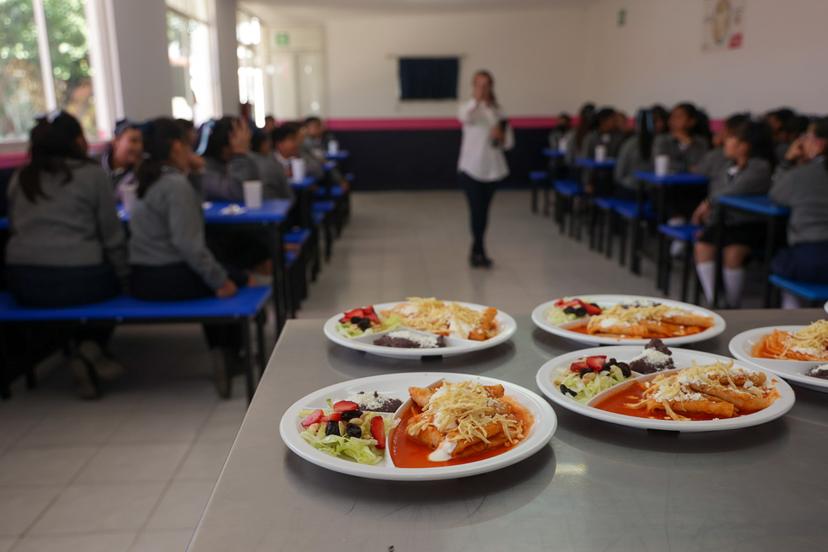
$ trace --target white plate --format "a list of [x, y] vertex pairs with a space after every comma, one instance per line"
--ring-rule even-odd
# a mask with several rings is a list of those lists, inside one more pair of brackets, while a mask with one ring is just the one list
[[[536, 378], [537, 384], [541, 391], [554, 402], [567, 409], [585, 416], [612, 423], [635, 428], [690, 432], [703, 432], [735, 429], [753, 426], [768, 422], [782, 416], [792, 408], [795, 398], [793, 390], [786, 382], [768, 373], [768, 377], [774, 378], [780, 396], [770, 407], [754, 413], [729, 419], [693, 421], [660, 420], [630, 416], [604, 411], [576, 401], [569, 396], [562, 393], [553, 382], [559, 370], [570, 366], [572, 362], [582, 357], [596, 355], [606, 355], [622, 361], [627, 361], [640, 353], [643, 348], [636, 346], [611, 346], [581, 350], [554, 358], [543, 365], [537, 373]], [[719, 361], [733, 360], [719, 355], [685, 349], [671, 348], [674, 363], [677, 368], [685, 368], [691, 366], [693, 361], [702, 364], [709, 364]]]
[[[438, 356], [449, 357], [486, 349], [496, 346], [510, 339], [515, 332], [517, 327], [515, 320], [505, 312], [499, 310], [496, 318], [500, 327], [500, 333], [485, 341], [476, 341], [451, 337], [446, 337], [446, 348], [424, 349], [415, 348], [409, 349], [378, 346], [371, 342], [381, 334], [351, 338], [341, 335], [337, 329], [338, 320], [345, 314], [340, 313], [332, 317], [325, 322], [323, 329], [325, 336], [332, 341], [344, 347], [373, 354], [379, 356], [400, 359], [417, 359], [428, 356]], [[376, 312], [389, 309], [404, 301], [372, 305]], [[472, 303], [456, 302], [461, 305], [478, 311], [482, 311], [489, 307]]]
[[[544, 399], [532, 391], [508, 382], [486, 377], [452, 373], [418, 372], [381, 375], [347, 381], [318, 390], [297, 401], [284, 414], [280, 423], [280, 435], [285, 445], [302, 458], [321, 467], [345, 474], [374, 479], [420, 481], [460, 478], [493, 471], [516, 463], [534, 454], [548, 444], [558, 424], [554, 411]], [[511, 449], [494, 457], [459, 465], [428, 468], [399, 468], [394, 465], [387, 451], [384, 460], [376, 465], [367, 465], [329, 455], [316, 449], [302, 439], [299, 412], [309, 408], [327, 408], [326, 399], [340, 399], [361, 391], [387, 393], [405, 402], [409, 398], [407, 389], [411, 386], [427, 386], [441, 379], [452, 382], [471, 380], [487, 385], [502, 384], [506, 395], [513, 398], [533, 415], [534, 423], [526, 438]]]
[[780, 360], [752, 357], [753, 348], [760, 339], [774, 330], [780, 330], [788, 332], [795, 332], [805, 327], [801, 325], [791, 325], [757, 328], [743, 332], [733, 337], [729, 344], [729, 350], [736, 358], [748, 365], [772, 372], [796, 384], [815, 390], [828, 393], [828, 380], [816, 378], [805, 375], [806, 371], [812, 367], [827, 363], [815, 361]]
[[[680, 308], [714, 318], [714, 325], [706, 330], [697, 334], [685, 336], [661, 339], [666, 345], [671, 346], [704, 341], [720, 334], [726, 329], [726, 324], [723, 318], [714, 312], [692, 304], [662, 298], [630, 295], [571, 295], [566, 298], [579, 298], [585, 301], [598, 304], [602, 309], [620, 303], [652, 302]], [[539, 305], [532, 311], [532, 320], [536, 326], [545, 331], [586, 345], [616, 345], [621, 343], [632, 345], [645, 345], [650, 339], [637, 339], [589, 335], [571, 331], [565, 327], [571, 323], [556, 325], [548, 321], [546, 314], [557, 299]]]

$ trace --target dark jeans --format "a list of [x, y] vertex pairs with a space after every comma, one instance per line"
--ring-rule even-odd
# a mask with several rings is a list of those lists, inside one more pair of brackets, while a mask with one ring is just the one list
[[459, 181], [465, 192], [469, 206], [471, 230], [473, 239], [472, 248], [472, 254], [485, 254], [484, 239], [486, 229], [488, 221], [489, 210], [492, 198], [495, 192], [498, 182], [483, 182], [477, 180], [462, 172], [459, 175]]
[[[167, 265], [154, 266], [140, 265], [132, 265], [131, 278], [131, 293], [136, 298], [153, 301], [166, 301], [189, 300], [216, 296], [214, 292], [185, 262]], [[206, 323], [202, 325], [209, 348], [219, 347], [236, 351], [240, 350], [242, 338], [239, 325], [231, 324], [210, 324]], [[232, 273], [231, 278], [240, 286], [244, 285], [244, 281], [238, 281], [238, 273]]]
[[771, 270], [774, 274], [794, 280], [812, 283], [828, 283], [828, 242], [813, 242], [811, 243], [800, 243], [784, 249], [777, 254], [772, 261]]
[[[63, 308], [103, 302], [121, 294], [120, 286], [117, 277], [109, 264], [72, 267], [52, 266], [12, 265], [6, 266], [6, 278], [9, 291], [20, 305], [39, 308]], [[80, 324], [72, 333], [73, 339], [77, 341], [94, 340], [104, 348], [114, 330], [114, 325], [92, 325]]]

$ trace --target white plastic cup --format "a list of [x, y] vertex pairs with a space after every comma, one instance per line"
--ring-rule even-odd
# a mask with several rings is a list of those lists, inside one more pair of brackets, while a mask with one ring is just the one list
[[339, 151], [339, 144], [337, 140], [333, 139], [332, 139], [328, 141], [327, 146], [327, 150], [328, 154], [332, 155], [336, 155]]
[[301, 158], [293, 158], [290, 160], [291, 164], [291, 168], [292, 178], [294, 182], [300, 182], [305, 179], [306, 175], [306, 169], [305, 160]]
[[137, 185], [123, 185], [120, 190], [121, 200], [124, 209], [128, 216], [130, 215], [137, 200]]
[[263, 186], [261, 180], [249, 180], [243, 182], [243, 191], [245, 207], [249, 209], [257, 209], [262, 207]]
[[595, 162], [602, 162], [606, 161], [607, 155], [607, 147], [602, 144], [598, 144], [595, 149]]
[[568, 143], [568, 141], [566, 137], [562, 137], [558, 142], [557, 148], [560, 153], [565, 154], [567, 153]]
[[670, 159], [668, 155], [662, 155], [664, 154], [655, 156], [655, 172], [656, 176], [661, 177], [668, 175], [669, 171]]

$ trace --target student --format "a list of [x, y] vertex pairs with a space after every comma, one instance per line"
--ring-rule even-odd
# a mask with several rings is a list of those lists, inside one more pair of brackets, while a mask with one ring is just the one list
[[591, 159], [595, 159], [595, 153], [598, 146], [603, 145], [606, 150], [606, 158], [617, 158], [622, 143], [625, 137], [618, 129], [618, 119], [616, 111], [610, 107], [603, 107], [595, 114], [595, 128], [588, 133], [581, 144], [580, 157]]
[[615, 113], [616, 120], [615, 127], [616, 125], [616, 130], [622, 137], [622, 142], [634, 134], [635, 130], [634, 126], [630, 125], [629, 117], [627, 113], [618, 109]]
[[274, 156], [278, 163], [282, 166], [285, 173], [290, 179], [292, 175], [291, 159], [299, 157], [299, 125], [292, 123], [284, 123], [278, 127], [272, 132], [274, 151]]
[[[194, 299], [202, 297], [231, 297], [237, 293], [238, 288], [247, 285], [248, 277], [244, 272], [226, 269], [218, 262], [206, 246], [200, 195], [187, 178], [190, 161], [191, 148], [187, 135], [179, 125], [169, 118], [158, 118], [148, 123], [143, 131], [147, 157], [137, 171], [138, 187], [138, 200], [131, 213], [129, 250], [132, 267], [131, 284], [132, 295], [141, 299], [163, 301]], [[214, 360], [216, 383], [220, 395], [226, 397], [229, 393], [228, 365], [232, 367], [238, 365], [240, 337], [234, 325], [206, 324], [204, 330], [210, 349], [223, 353], [223, 358]]]
[[[119, 295], [128, 275], [126, 243], [122, 226], [117, 216], [111, 181], [101, 167], [87, 156], [87, 145], [80, 123], [68, 113], [58, 112], [39, 119], [30, 134], [29, 162], [12, 176], [8, 190], [10, 231], [6, 251], [6, 276], [9, 290], [19, 304], [35, 307], [66, 307], [104, 301]], [[106, 345], [115, 327], [80, 327], [73, 335], [77, 353], [69, 360], [77, 392], [84, 398], [98, 397], [97, 378], [111, 379], [121, 374], [124, 368], [106, 356]]]
[[668, 122], [668, 133], [659, 135], [655, 142], [654, 147], [656, 155], [667, 155], [670, 159], [670, 172], [687, 172], [699, 162], [708, 149], [708, 143], [701, 137], [697, 135], [699, 128], [699, 114], [697, 109], [693, 104], [684, 102], [675, 106], [671, 112]]
[[566, 154], [565, 161], [570, 167], [574, 166], [575, 161], [582, 148], [583, 142], [588, 133], [596, 128], [595, 111], [595, 105], [592, 103], [586, 103], [579, 109], [579, 119], [575, 128], [571, 129], [560, 143], [558, 147]]
[[637, 113], [635, 125], [636, 132], [623, 143], [619, 152], [614, 172], [615, 181], [621, 186], [616, 195], [631, 199], [635, 197], [639, 185], [635, 173], [639, 171], [653, 171], [653, 143], [656, 136], [654, 111], [650, 109], [642, 109]]
[[721, 130], [714, 135], [712, 142], [714, 149], [709, 150], [693, 168], [692, 166], [692, 172], [705, 176], [709, 179], [713, 179], [714, 175], [719, 174], [729, 166], [731, 162], [724, 153], [724, 144], [729, 136], [732, 136], [734, 132], [744, 124], [750, 121], [750, 113], [739, 113], [730, 116], [725, 120]]
[[204, 158], [197, 154], [195, 151], [198, 145], [198, 133], [192, 120], [179, 118], [174, 120], [182, 129], [185, 132], [187, 141], [191, 145], [190, 164], [190, 169], [189, 173], [192, 180], [200, 185], [200, 176], [204, 170], [205, 162]]
[[270, 133], [276, 128], [277, 124], [275, 117], [271, 114], [267, 114], [265, 117], [265, 123], [262, 129], [265, 133]]
[[259, 175], [262, 182], [264, 199], [293, 199], [293, 193], [283, 166], [275, 159], [272, 135], [264, 130], [258, 130], [253, 133], [251, 141], [251, 156], [256, 163]]
[[316, 151], [317, 155], [324, 156], [328, 142], [335, 138], [326, 127], [322, 119], [316, 116], [308, 116], [304, 121], [303, 126], [305, 130], [305, 142], [309, 149]]
[[311, 147], [306, 140], [307, 136], [307, 130], [305, 124], [298, 124], [297, 129], [298, 156], [305, 161], [306, 175], [314, 178], [317, 182], [321, 182], [326, 178], [325, 161], [324, 154], [319, 155], [319, 150]]
[[560, 149], [560, 144], [565, 138], [572, 128], [572, 123], [571, 116], [565, 112], [561, 112], [557, 118], [555, 126], [549, 135], [548, 139], [549, 147], [556, 150]]
[[769, 127], [761, 122], [745, 121], [731, 131], [724, 142], [723, 151], [730, 165], [721, 168], [711, 177], [708, 196], [696, 209], [692, 217], [692, 223], [704, 225], [695, 245], [696, 269], [707, 300], [712, 304], [716, 276], [714, 264], [718, 231], [723, 232], [723, 248], [722, 252], [724, 291], [729, 308], [736, 308], [740, 306], [745, 277], [744, 266], [753, 248], [760, 247], [764, 242], [764, 224], [762, 219], [753, 214], [731, 211], [727, 211], [723, 229], [717, 228], [718, 214], [717, 199], [724, 195], [757, 195], [766, 194], [771, 185], [773, 154], [772, 136]]
[[199, 138], [199, 153], [205, 160], [204, 170], [200, 179], [202, 192], [206, 200], [243, 202], [243, 181], [248, 180], [258, 180], [258, 173], [255, 162], [249, 157], [251, 133], [248, 126], [242, 119], [227, 116], [220, 119], [208, 121], [201, 126]]
[[[828, 192], [828, 117], [823, 117], [814, 121], [810, 126], [807, 133], [792, 143], [787, 153], [785, 162], [776, 177], [769, 194], [772, 200], [790, 208], [791, 212], [788, 224], [788, 247], [777, 254], [772, 263], [772, 273], [795, 280], [817, 283], [828, 283]], [[786, 309], [800, 306], [797, 298], [784, 292], [783, 305]]]
[[458, 110], [458, 118], [462, 126], [462, 136], [458, 167], [459, 182], [466, 195], [469, 211], [472, 240], [469, 262], [472, 267], [491, 268], [492, 260], [487, 256], [484, 241], [491, 201], [499, 183], [505, 181], [509, 175], [509, 168], [504, 152], [513, 147], [514, 138], [494, 91], [494, 79], [492, 74], [485, 70], [479, 70], [474, 74], [472, 83], [473, 97], [461, 104]]
[[135, 186], [134, 170], [140, 162], [143, 154], [142, 137], [139, 125], [126, 119], [122, 119], [117, 122], [113, 133], [113, 137], [107, 149], [101, 157], [101, 166], [109, 176], [116, 197], [120, 198], [120, 191], [122, 187]]

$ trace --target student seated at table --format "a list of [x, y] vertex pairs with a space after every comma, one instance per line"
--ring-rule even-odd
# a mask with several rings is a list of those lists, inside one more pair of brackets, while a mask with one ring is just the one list
[[321, 149], [313, 147], [313, 141], [309, 139], [311, 130], [308, 129], [317, 124], [318, 118], [308, 117], [313, 122], [300, 125], [298, 134], [299, 144], [299, 154], [305, 161], [307, 175], [313, 177], [321, 184], [327, 187], [333, 185], [337, 185], [344, 190], [349, 190], [350, 184], [336, 165], [327, 170], [325, 166], [326, 159], [324, 153]]
[[[127, 252], [124, 231], [118, 218], [110, 179], [98, 164], [87, 156], [87, 145], [80, 123], [68, 113], [57, 112], [39, 119], [30, 134], [29, 162], [12, 176], [7, 192], [9, 204], [9, 238], [6, 249], [6, 274], [8, 289], [19, 304], [33, 307], [58, 308], [101, 302], [119, 295], [128, 276]], [[96, 378], [111, 379], [121, 374], [124, 368], [107, 356], [106, 345], [115, 326], [81, 327], [72, 335], [77, 350], [70, 361], [77, 393], [84, 398], [97, 397]]]
[[[799, 281], [828, 284], [828, 192], [828, 117], [822, 117], [811, 123], [807, 133], [792, 143], [787, 153], [785, 162], [780, 168], [769, 194], [770, 199], [791, 209], [787, 232], [788, 246], [777, 254], [772, 263], [772, 272], [781, 276]], [[786, 309], [799, 307], [798, 298], [785, 293], [783, 297], [783, 305]]]
[[579, 109], [579, 117], [578, 124], [568, 132], [562, 140], [558, 143], [558, 148], [565, 153], [565, 162], [573, 168], [576, 158], [580, 155], [585, 137], [596, 128], [595, 107], [594, 103], [586, 103]]
[[283, 167], [274, 156], [272, 134], [263, 130], [257, 130], [253, 132], [251, 143], [251, 156], [256, 163], [260, 179], [262, 183], [263, 199], [293, 199], [293, 192]]
[[631, 124], [630, 119], [627, 113], [621, 110], [616, 110], [615, 114], [616, 124], [615, 122], [616, 130], [621, 136], [621, 142], [632, 136], [635, 132], [634, 125]]
[[745, 265], [753, 249], [763, 246], [765, 237], [763, 219], [752, 214], [729, 210], [725, 214], [724, 228], [718, 230], [718, 198], [725, 195], [765, 195], [771, 185], [773, 154], [772, 136], [769, 127], [762, 122], [746, 121], [729, 133], [723, 145], [723, 152], [729, 164], [711, 176], [707, 198], [699, 204], [692, 216], [692, 223], [704, 225], [695, 245], [696, 269], [706, 298], [712, 305], [715, 282], [715, 257], [718, 231], [723, 232], [722, 268], [725, 295], [729, 308], [736, 308], [740, 306], [745, 277]]
[[179, 118], [174, 121], [184, 130], [188, 142], [191, 146], [189, 176], [192, 181], [196, 182], [200, 188], [200, 180], [205, 164], [205, 159], [195, 152], [198, 146], [198, 133], [192, 120]]
[[305, 130], [304, 142], [306, 146], [313, 151], [317, 156], [324, 157], [329, 142], [335, 139], [334, 135], [328, 130], [322, 119], [316, 116], [309, 116], [304, 119], [303, 126]]
[[625, 136], [618, 129], [618, 120], [615, 109], [609, 107], [604, 107], [597, 112], [595, 116], [595, 128], [586, 135], [582, 143], [579, 155], [584, 158], [595, 159], [598, 146], [604, 146], [607, 159], [617, 158], [618, 153]]
[[713, 148], [704, 154], [700, 161], [691, 169], [693, 173], [702, 175], [710, 179], [725, 170], [730, 166], [731, 162], [724, 153], [724, 144], [728, 137], [733, 135], [736, 129], [740, 128], [743, 124], [750, 121], [750, 113], [738, 113], [730, 116], [725, 120], [720, 130], [714, 135], [712, 140]]
[[570, 115], [565, 112], [561, 112], [556, 119], [555, 127], [550, 132], [548, 136], [548, 143], [550, 148], [556, 150], [560, 149], [560, 144], [572, 129], [572, 120]]
[[205, 158], [205, 167], [200, 179], [202, 192], [206, 200], [239, 202], [243, 200], [243, 181], [248, 180], [257, 180], [259, 175], [254, 160], [249, 156], [251, 132], [246, 122], [240, 118], [225, 116], [220, 119], [208, 121], [201, 126], [199, 137], [199, 154]]
[[699, 162], [708, 149], [708, 144], [702, 136], [703, 132], [700, 128], [700, 116], [698, 110], [693, 104], [685, 102], [677, 105], [671, 111], [668, 122], [668, 132], [659, 136], [655, 141], [654, 147], [656, 155], [667, 155], [670, 160], [670, 171], [676, 173], [688, 172], [691, 168]]
[[277, 161], [282, 167], [289, 180], [293, 177], [291, 160], [299, 157], [300, 152], [299, 135], [299, 125], [292, 123], [284, 123], [278, 127], [272, 133], [274, 149], [274, 156]]
[[766, 113], [764, 117], [765, 122], [769, 125], [773, 134], [777, 162], [781, 163], [785, 159], [785, 155], [790, 145], [793, 140], [788, 137], [786, 127], [793, 118], [796, 117], [796, 112], [792, 109], [788, 107], [780, 107]]
[[271, 131], [276, 128], [277, 124], [275, 117], [271, 114], [267, 114], [264, 120], [265, 122], [262, 130], [267, 133], [273, 132]]
[[[659, 115], [652, 109], [640, 109], [636, 116], [635, 133], [624, 142], [619, 152], [614, 172], [615, 181], [621, 186], [616, 191], [616, 196], [633, 200], [637, 195], [638, 181], [634, 174], [638, 171], [653, 171], [653, 143], [658, 133], [658, 121]], [[665, 123], [663, 119], [661, 122], [662, 128]]]
[[[130, 217], [130, 231], [129, 250], [131, 266], [131, 294], [138, 298], [155, 301], [170, 301], [214, 297], [225, 298], [235, 295], [239, 287], [247, 285], [249, 277], [244, 272], [223, 267], [206, 246], [201, 196], [186, 177], [189, 170], [191, 148], [186, 132], [171, 118], [158, 118], [148, 123], [143, 131], [147, 157], [138, 169], [138, 198]], [[227, 368], [237, 366], [241, 340], [238, 330], [234, 325], [204, 324], [204, 332], [211, 350], [220, 353], [214, 360], [216, 384], [220, 394], [226, 397], [229, 384]]]
[[136, 186], [134, 172], [143, 155], [142, 135], [139, 125], [127, 119], [121, 119], [116, 124], [111, 141], [106, 150], [101, 156], [101, 166], [111, 179], [112, 187], [116, 197], [120, 198], [121, 187]]

